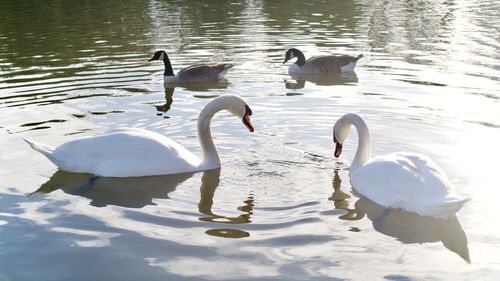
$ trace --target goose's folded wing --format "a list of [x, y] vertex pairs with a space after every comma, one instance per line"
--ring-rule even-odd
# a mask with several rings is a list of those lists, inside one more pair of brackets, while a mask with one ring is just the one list
[[184, 81], [214, 81], [220, 79], [220, 74], [225, 72], [233, 66], [229, 64], [200, 64], [196, 65], [190, 66], [181, 70], [177, 75], [178, 79]]

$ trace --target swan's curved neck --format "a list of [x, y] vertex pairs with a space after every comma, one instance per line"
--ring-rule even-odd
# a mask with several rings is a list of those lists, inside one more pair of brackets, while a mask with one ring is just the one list
[[306, 60], [304, 55], [300, 50], [296, 50], [295, 48], [294, 52], [294, 56], [298, 57], [297, 58], [297, 61], [295, 63], [300, 66], [303, 66], [305, 64]]
[[174, 76], [174, 73], [172, 68], [171, 63], [167, 54], [165, 52], [164, 54], [163, 60], [165, 67], [164, 76]]
[[201, 112], [199, 116], [198, 123], [198, 136], [201, 148], [203, 152], [203, 160], [200, 166], [203, 170], [209, 170], [213, 169], [220, 168], [221, 164], [218, 152], [215, 146], [211, 135], [210, 124], [213, 117], [217, 112], [226, 108], [223, 104], [213, 101], [208, 104], [205, 107]]
[[350, 168], [351, 173], [368, 161], [371, 157], [371, 149], [370, 136], [368, 128], [366, 124], [363, 119], [359, 116], [355, 114], [349, 114], [345, 116], [345, 117], [349, 126], [353, 125], [356, 129], [358, 134], [358, 147], [353, 161]]

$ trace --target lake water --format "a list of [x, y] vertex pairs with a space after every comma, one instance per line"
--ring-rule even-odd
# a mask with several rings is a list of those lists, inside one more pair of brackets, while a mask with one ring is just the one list
[[[0, 280], [470, 280], [498, 280], [500, 273], [500, 244], [498, 158], [500, 154], [500, 2], [494, 0], [408, 1], [233, 1], [112, 1], [6, 1], [0, 10]], [[226, 113], [219, 113], [212, 122], [213, 135], [222, 160], [222, 169], [204, 173], [129, 179], [98, 178], [62, 172], [23, 141], [23, 137], [52, 145], [115, 128], [132, 127], [144, 128], [167, 135], [198, 155], [201, 153], [195, 132], [198, 113], [211, 98], [228, 93], [244, 96], [252, 108], [255, 133], [249, 133], [240, 121]], [[396, 210], [387, 210], [354, 194], [347, 173], [357, 145], [355, 134], [346, 142], [341, 158], [333, 158], [332, 126], [347, 111], [362, 114], [371, 130], [373, 155], [410, 150], [429, 155], [444, 169], [459, 194], [473, 199], [454, 217], [448, 220], [431, 219]], [[302, 50], [307, 57], [329, 53], [364, 54], [354, 73], [327, 78], [302, 80], [290, 77], [283, 62], [285, 51], [293, 46]], [[221, 83], [191, 87], [163, 88], [163, 64], [146, 62], [158, 48], [168, 51], [175, 71], [194, 63], [222, 61], [236, 64]]]

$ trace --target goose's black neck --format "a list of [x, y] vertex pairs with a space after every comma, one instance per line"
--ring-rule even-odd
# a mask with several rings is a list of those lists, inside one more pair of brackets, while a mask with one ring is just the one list
[[296, 49], [293, 50], [295, 57], [297, 57], [297, 61], [295, 63], [300, 66], [303, 66], [305, 64], [306, 60], [304, 55], [300, 50]]
[[164, 56], [163, 60], [165, 67], [164, 76], [174, 76], [174, 73], [169, 59], [167, 54], [165, 53], [164, 52]]

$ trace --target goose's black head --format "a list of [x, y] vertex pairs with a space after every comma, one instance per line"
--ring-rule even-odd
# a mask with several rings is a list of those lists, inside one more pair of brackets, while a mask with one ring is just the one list
[[149, 62], [157, 60], [165, 60], [163, 59], [167, 56], [165, 51], [162, 50], [156, 51], [151, 59], [147, 61]]
[[283, 63], [284, 64], [288, 61], [298, 56], [298, 52], [299, 53], [301, 52], [297, 49], [293, 48], [289, 49], [288, 49], [285, 55], [285, 59]]

